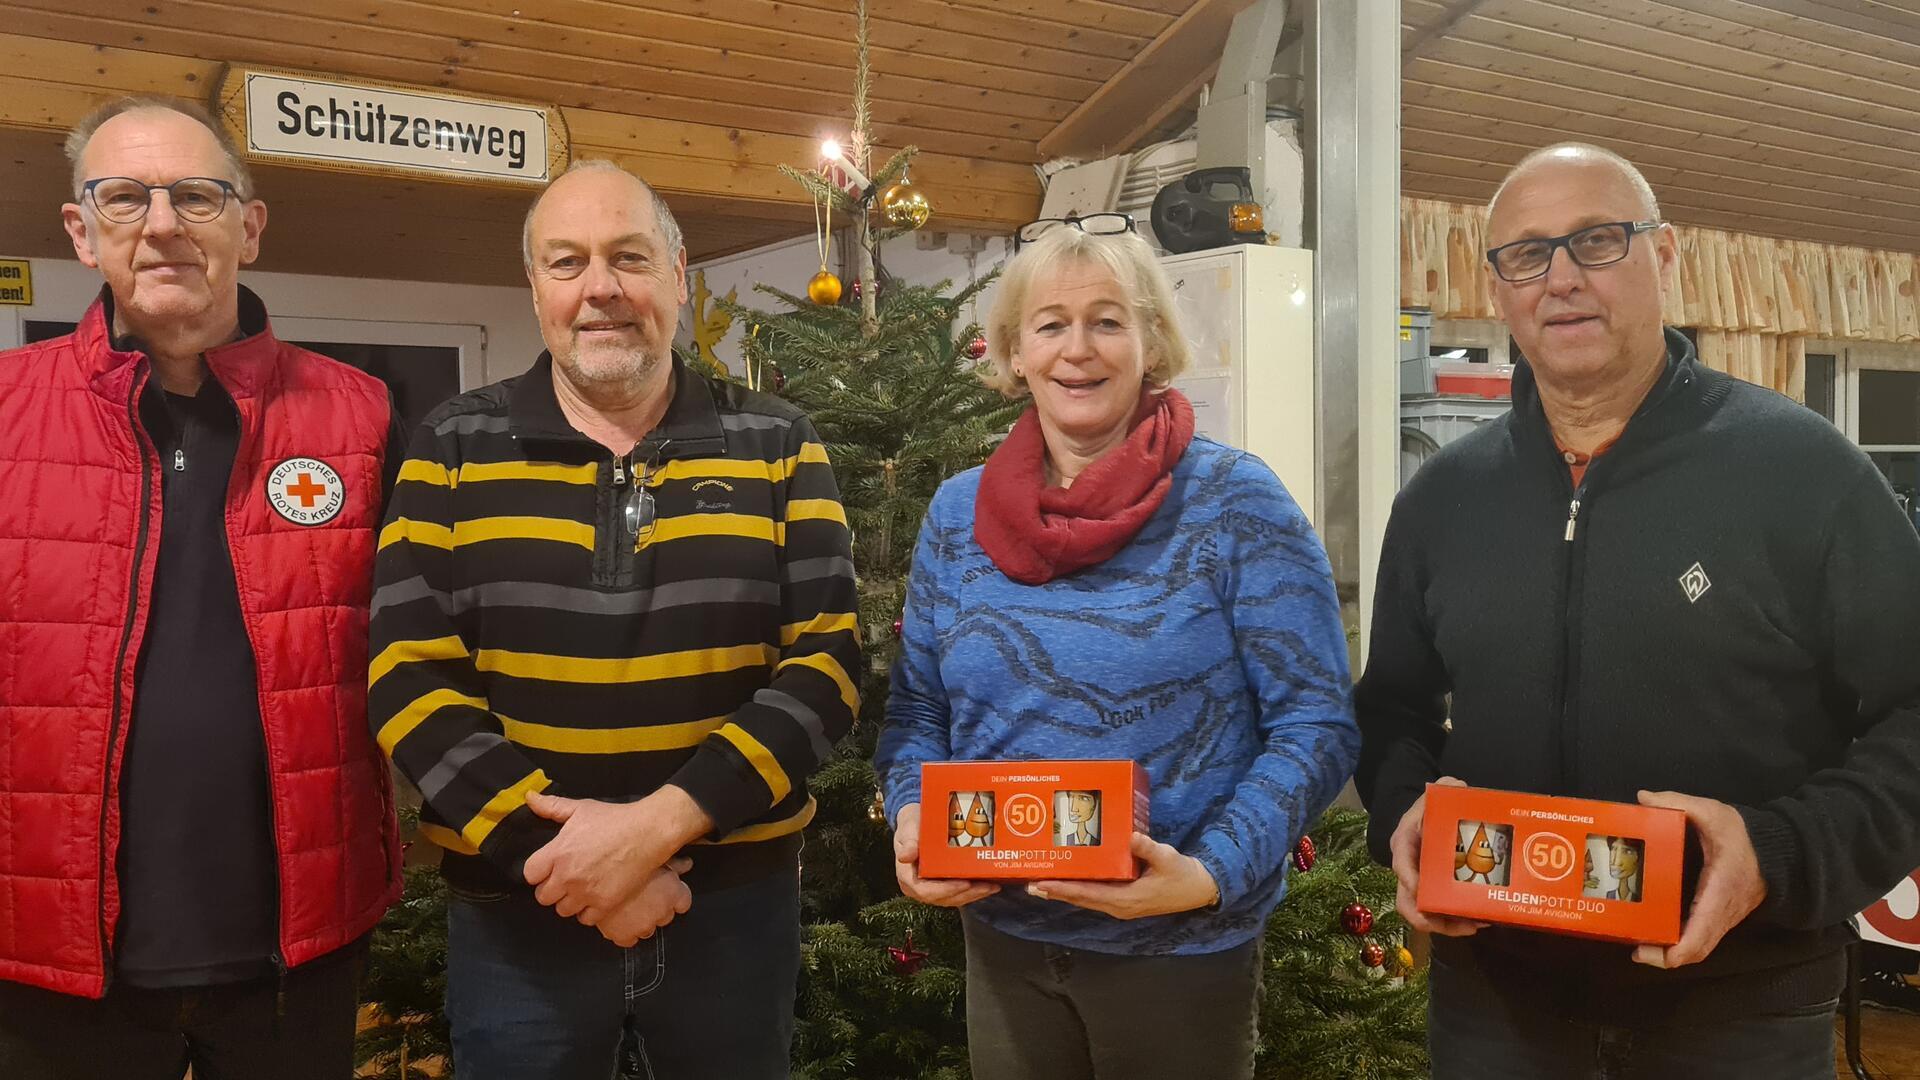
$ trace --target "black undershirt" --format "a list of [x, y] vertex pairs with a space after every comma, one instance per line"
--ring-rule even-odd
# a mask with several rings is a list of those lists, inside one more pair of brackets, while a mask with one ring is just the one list
[[271, 975], [278, 947], [277, 882], [263, 727], [257, 695], [254, 657], [242, 617], [224, 523], [226, 495], [239, 440], [239, 419], [233, 401], [210, 375], [194, 397], [175, 395], [150, 382], [141, 402], [141, 418], [159, 454], [162, 504], [150, 615], [138, 666], [121, 783], [122, 836], [118, 860], [122, 905], [116, 949], [116, 977], [132, 986], [161, 987], [213, 985]]

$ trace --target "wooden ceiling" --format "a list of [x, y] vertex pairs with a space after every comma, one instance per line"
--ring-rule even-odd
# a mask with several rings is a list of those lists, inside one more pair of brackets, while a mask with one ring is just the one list
[[[620, 113], [816, 138], [847, 126], [855, 51], [853, 0], [249, 0], [8, 0], [2, 29], [10, 33], [217, 60], [283, 66]], [[1038, 141], [1192, 8], [1214, 6], [1213, 0], [872, 0], [870, 24], [875, 139], [888, 147], [913, 143], [930, 152], [1005, 162], [1036, 162]]]
[[1567, 139], [1589, 141], [1619, 152], [1642, 168], [1671, 221], [1783, 237], [1920, 252], [1920, 0], [1403, 0], [1402, 181], [1404, 194], [1484, 203], [1508, 168], [1532, 148]]
[[[656, 183], [682, 218], [691, 259], [708, 258], [807, 233], [813, 220], [802, 190], [776, 172], [779, 163], [808, 164], [819, 138], [849, 129], [855, 54], [852, 0], [7, 0], [0, 2], [0, 123], [40, 129], [0, 134], [0, 163], [24, 165], [28, 180], [0, 193], [10, 253], [53, 256], [66, 249], [49, 209], [64, 198], [55, 134], [101, 98], [132, 91], [205, 98], [221, 64], [277, 67], [560, 105], [579, 156], [613, 156]], [[1006, 230], [1038, 212], [1040, 142], [1071, 117], [1082, 132], [1088, 104], [1120, 82], [1134, 90], [1167, 77], [1169, 60], [1198, 67], [1218, 53], [1228, 20], [1251, 0], [872, 0], [870, 21], [873, 131], [879, 154], [910, 143], [922, 149], [913, 174], [935, 201], [934, 228]], [[275, 209], [261, 266], [418, 279], [510, 283], [519, 280], [518, 229], [527, 193], [269, 167], [259, 168], [261, 191]], [[26, 223], [25, 246], [11, 238], [15, 221]]]

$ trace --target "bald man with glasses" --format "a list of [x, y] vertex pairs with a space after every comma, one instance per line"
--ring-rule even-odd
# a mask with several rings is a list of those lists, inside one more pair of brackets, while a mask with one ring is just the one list
[[[1370, 847], [1400, 878], [1398, 908], [1415, 928], [1434, 934], [1429, 1035], [1435, 1080], [1601, 1077], [1831, 1078], [1833, 1017], [1842, 979], [1846, 922], [1920, 863], [1920, 542], [1873, 463], [1824, 419], [1787, 398], [1704, 367], [1687, 336], [1661, 322], [1677, 249], [1647, 182], [1628, 161], [1596, 147], [1565, 143], [1527, 155], [1507, 178], [1489, 208], [1487, 265], [1495, 303], [1522, 354], [1510, 413], [1445, 448], [1415, 474], [1397, 500], [1383, 545], [1368, 665], [1355, 694], [1364, 747], [1357, 782], [1371, 812]], [[1437, 782], [1640, 803], [1684, 811], [1691, 835], [1681, 940], [1671, 947], [1607, 944], [1426, 914], [1415, 907], [1425, 785]]]
[[268, 214], [238, 153], [201, 108], [147, 97], [108, 103], [70, 133], [74, 200], [60, 209], [78, 261], [100, 272], [105, 285], [72, 334], [0, 355], [0, 972], [0, 1075], [12, 1080], [178, 1080], [180, 1076], [337, 1080], [352, 1073], [357, 975], [367, 936], [399, 892], [399, 854], [388, 769], [365, 725], [366, 632], [376, 533], [400, 449], [391, 399], [380, 380], [275, 338], [261, 300], [237, 280], [258, 253]]

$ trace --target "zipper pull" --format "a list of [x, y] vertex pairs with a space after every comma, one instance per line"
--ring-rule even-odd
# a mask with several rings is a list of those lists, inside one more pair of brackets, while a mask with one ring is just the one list
[[186, 468], [186, 461], [183, 448], [176, 448], [173, 466], [175, 472], [184, 472]]
[[613, 482], [616, 487], [623, 486], [626, 482], [625, 459], [620, 456], [616, 456], [614, 460], [614, 465]]
[[1577, 517], [1581, 504], [1580, 499], [1576, 497], [1571, 500], [1564, 540], [1571, 543], [1575, 536]]

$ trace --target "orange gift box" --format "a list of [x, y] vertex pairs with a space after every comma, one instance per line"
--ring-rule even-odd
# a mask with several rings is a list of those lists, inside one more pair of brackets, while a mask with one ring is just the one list
[[1147, 830], [1150, 797], [1145, 769], [1130, 760], [935, 762], [921, 765], [922, 814], [919, 871], [922, 877], [991, 880], [1073, 879], [1126, 881], [1135, 879], [1139, 869], [1130, 849], [1132, 832]]
[[1466, 787], [1427, 785], [1417, 904], [1420, 911], [1629, 943], [1672, 944], [1679, 941], [1685, 816], [1680, 810]]

